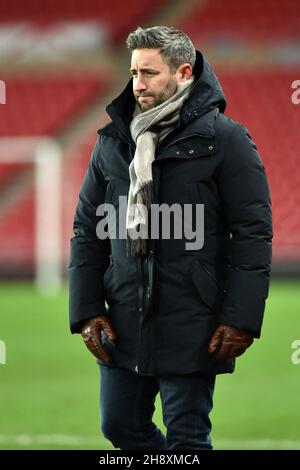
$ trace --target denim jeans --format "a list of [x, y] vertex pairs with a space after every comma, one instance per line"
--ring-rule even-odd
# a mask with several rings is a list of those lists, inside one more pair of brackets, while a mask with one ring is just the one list
[[[115, 447], [123, 450], [180, 449], [208, 450], [212, 449], [210, 436], [211, 426], [209, 415], [213, 405], [213, 395], [215, 380], [215, 376], [204, 377], [199, 374], [191, 374], [179, 376], [163, 377], [142, 376], [125, 369], [107, 366], [100, 364], [100, 396], [101, 430], [103, 434]], [[160, 393], [164, 423], [167, 429], [166, 437], [152, 421], [155, 406], [155, 399], [158, 392]]]

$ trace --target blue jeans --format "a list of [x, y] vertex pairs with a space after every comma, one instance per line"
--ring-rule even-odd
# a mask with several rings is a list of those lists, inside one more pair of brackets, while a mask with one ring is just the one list
[[[193, 450], [212, 449], [210, 436], [211, 426], [209, 415], [213, 405], [213, 395], [215, 380], [215, 376], [204, 377], [199, 374], [191, 374], [179, 376], [163, 377], [142, 376], [125, 369], [107, 366], [100, 364], [100, 395], [101, 429], [104, 436], [117, 448], [124, 450], [195, 449]], [[166, 436], [157, 428], [152, 419], [155, 408], [155, 399], [158, 392], [160, 393], [164, 423], [167, 429]]]

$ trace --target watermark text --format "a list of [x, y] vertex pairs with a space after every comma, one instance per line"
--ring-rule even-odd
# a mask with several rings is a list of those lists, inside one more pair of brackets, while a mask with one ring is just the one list
[[295, 90], [292, 94], [291, 96], [291, 100], [294, 105], [299, 105], [300, 103], [300, 80], [294, 80], [291, 85], [291, 88]]
[[135, 209], [141, 216], [143, 223], [138, 226], [126, 227], [127, 201], [127, 196], [120, 196], [118, 215], [115, 207], [111, 204], [105, 203], [98, 206], [95, 214], [101, 218], [97, 225], [96, 230], [97, 237], [102, 240], [107, 238], [114, 239], [126, 239], [128, 231], [131, 239], [147, 239], [148, 237], [154, 240], [160, 239], [167, 240], [171, 239], [186, 240], [185, 246], [186, 250], [199, 250], [203, 248], [204, 242], [204, 204], [185, 204], [181, 205], [177, 203], [169, 205], [165, 203], [161, 204], [152, 204], [148, 214], [147, 208], [142, 204], [136, 204], [130, 207], [130, 211], [134, 213]]
[[6, 85], [4, 81], [2, 80], [0, 80], [0, 105], [2, 104], [6, 104]]
[[292, 364], [297, 365], [299, 365], [300, 363], [300, 339], [298, 340], [294, 340], [291, 345], [291, 348], [294, 350], [291, 356], [291, 360]]
[[4, 341], [0, 340], [0, 365], [2, 364], [6, 364], [6, 345]]

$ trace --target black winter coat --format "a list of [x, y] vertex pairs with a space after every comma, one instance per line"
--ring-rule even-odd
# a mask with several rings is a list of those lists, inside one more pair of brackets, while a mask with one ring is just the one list
[[135, 147], [129, 130], [134, 104], [131, 80], [120, 96], [106, 108], [113, 121], [100, 131], [80, 193], [74, 224], [74, 236], [71, 240], [70, 283], [70, 320], [72, 333], [79, 332], [83, 321], [91, 317], [107, 313], [118, 336], [115, 346], [103, 335], [103, 341], [110, 353], [114, 364], [144, 375], [188, 374], [193, 372], [212, 373], [233, 372], [235, 361], [217, 363], [213, 355], [207, 352], [209, 341], [216, 327], [220, 323], [251, 331], [257, 339], [260, 335], [270, 276], [272, 229], [270, 196], [264, 167], [247, 129], [223, 114], [226, 104], [220, 84], [206, 59], [198, 52], [194, 71], [196, 82], [181, 111], [178, 127], [172, 131], [157, 149], [152, 168], [153, 173], [154, 203], [204, 204], [204, 244], [201, 249], [185, 250], [186, 239], [152, 240], [148, 256], [142, 258], [126, 257], [126, 241], [122, 239], [100, 240], [96, 234], [96, 227], [100, 220], [95, 210], [102, 202], [112, 203], [119, 212], [119, 196], [127, 196], [129, 187], [128, 167], [134, 155]]

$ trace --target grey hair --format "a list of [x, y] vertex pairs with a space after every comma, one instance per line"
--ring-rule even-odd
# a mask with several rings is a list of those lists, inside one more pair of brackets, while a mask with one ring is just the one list
[[183, 32], [172, 27], [164, 26], [153, 26], [155, 27], [143, 28], [139, 27], [128, 35], [126, 42], [128, 49], [132, 52], [136, 49], [159, 49], [161, 56], [168, 64], [172, 70], [177, 70], [180, 65], [184, 63], [189, 63], [193, 68], [196, 60], [196, 53], [195, 48], [190, 38]]

